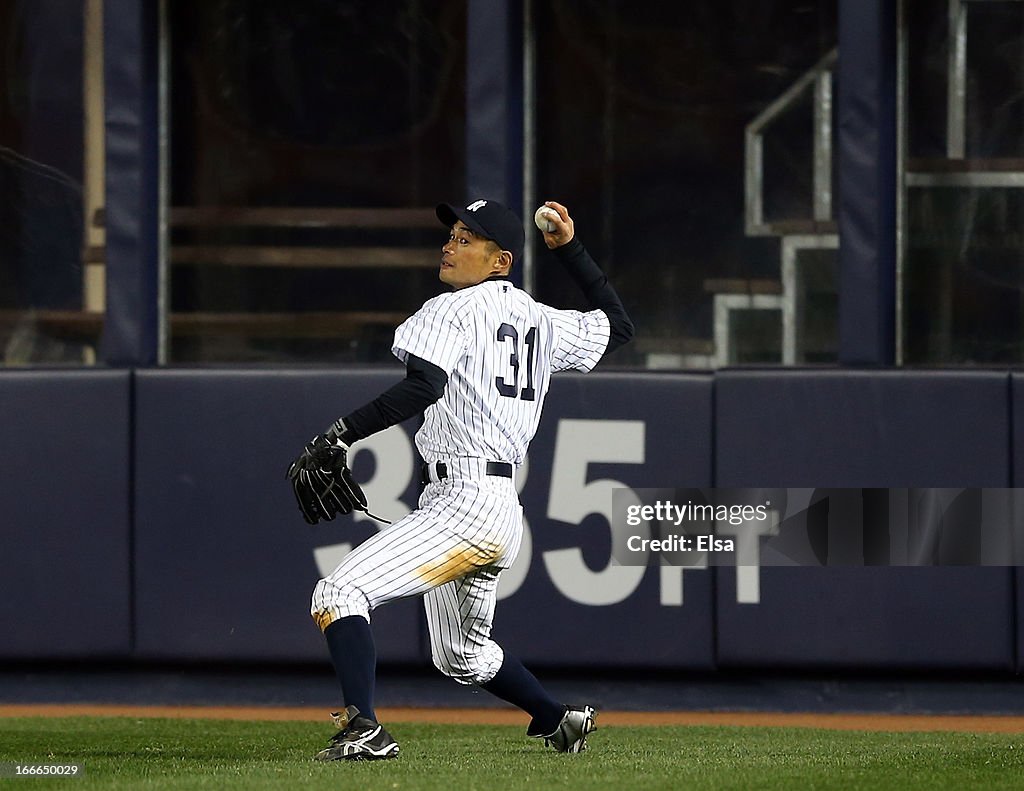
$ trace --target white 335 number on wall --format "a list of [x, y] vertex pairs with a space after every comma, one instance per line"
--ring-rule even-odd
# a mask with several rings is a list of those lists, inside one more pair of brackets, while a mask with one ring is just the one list
[[[546, 518], [578, 526], [590, 515], [603, 516], [614, 541], [625, 542], [627, 536], [616, 536], [612, 517], [612, 489], [630, 489], [621, 482], [607, 478], [588, 480], [589, 465], [600, 463], [640, 465], [645, 464], [645, 422], [634, 420], [602, 420], [560, 419], [556, 433], [546, 514]], [[543, 568], [559, 592], [572, 602], [599, 607], [623, 602], [635, 592], [647, 571], [647, 565], [620, 566], [609, 559], [603, 569], [590, 569], [580, 548], [575, 546], [542, 552]], [[412, 441], [404, 430], [396, 426], [359, 443], [354, 449], [353, 460], [358, 453], [372, 453], [376, 462], [373, 477], [361, 484], [374, 512], [395, 522], [412, 509], [400, 499], [418, 474]], [[533, 568], [534, 544], [529, 520], [524, 519], [523, 541], [515, 564], [502, 574], [497, 597], [506, 598], [515, 595]], [[682, 605], [682, 569], [663, 565], [659, 567], [662, 605], [674, 606]], [[314, 554], [319, 574], [328, 575], [352, 547], [348, 542], [314, 548]], [[527, 464], [517, 472], [517, 487], [522, 491], [529, 473]], [[647, 523], [629, 529], [631, 535], [650, 537]], [[355, 519], [366, 519], [365, 514], [355, 513]]]

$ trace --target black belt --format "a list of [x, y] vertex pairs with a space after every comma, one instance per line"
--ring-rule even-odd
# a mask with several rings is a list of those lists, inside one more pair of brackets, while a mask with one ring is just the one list
[[[485, 471], [487, 475], [508, 478], [513, 478], [513, 464], [505, 462], [487, 461]], [[437, 479], [442, 480], [448, 478], [448, 470], [447, 465], [443, 462], [438, 462], [433, 465], [436, 473]], [[421, 482], [425, 485], [431, 483], [429, 471], [430, 464], [424, 463], [421, 468]]]

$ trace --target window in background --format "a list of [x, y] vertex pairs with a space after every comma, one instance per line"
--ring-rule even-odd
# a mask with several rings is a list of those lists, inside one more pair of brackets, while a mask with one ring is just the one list
[[905, 96], [901, 115], [904, 133], [900, 263], [902, 360], [906, 364], [1014, 364], [1024, 361], [1024, 73], [1024, 3], [1019, 0], [904, 0], [902, 5], [904, 61], [900, 64]]
[[[93, 364], [102, 324], [102, 230], [96, 226], [103, 190], [102, 56], [98, 2], [73, 3], [60, 0], [0, 0], [0, 63], [4, 64], [0, 86], [0, 359], [3, 365]], [[91, 251], [83, 265], [83, 245]]]
[[441, 290], [436, 269], [444, 234], [432, 211], [438, 199], [460, 199], [464, 192], [466, 0], [412, 0], [383, 4], [352, 4], [309, 0], [285, 5], [248, 0], [182, 0], [169, 4], [171, 58], [170, 361], [387, 361], [395, 326], [423, 303], [424, 296]]
[[[831, 363], [837, 359], [836, 232], [832, 192], [833, 64], [837, 35], [836, 0], [779, 0], [758, 3], [712, 0], [650, 4], [638, 15], [616, 0], [558, 0], [543, 5], [543, 24], [536, 25], [536, 200], [560, 199], [573, 211], [581, 238], [613, 279], [637, 325], [637, 339], [613, 357], [616, 364], [643, 367], [709, 367], [738, 363]], [[580, 304], [574, 287], [536, 248], [535, 289], [541, 299], [556, 305]]]

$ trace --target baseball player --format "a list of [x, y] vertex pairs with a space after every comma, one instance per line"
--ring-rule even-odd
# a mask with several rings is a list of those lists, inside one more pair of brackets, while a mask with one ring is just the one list
[[634, 328], [614, 289], [574, 233], [574, 222], [563, 204], [547, 202], [554, 213], [543, 240], [584, 292], [591, 311], [556, 310], [537, 301], [507, 280], [511, 267], [523, 258], [524, 224], [513, 211], [494, 201], [481, 199], [461, 208], [441, 203], [435, 213], [451, 233], [441, 252], [439, 279], [454, 290], [429, 300], [396, 330], [392, 352], [406, 367], [406, 379], [371, 402], [345, 416], [312, 441], [289, 471], [304, 515], [311, 523], [366, 506], [366, 500], [347, 468], [348, 448], [355, 442], [422, 412], [425, 419], [414, 440], [423, 460], [423, 489], [417, 509], [357, 547], [315, 587], [310, 613], [323, 632], [347, 707], [333, 718], [340, 729], [316, 760], [394, 758], [400, 746], [377, 721], [374, 709], [375, 649], [368, 621], [374, 608], [403, 597], [423, 596], [434, 665], [461, 684], [475, 684], [526, 711], [532, 718], [526, 733], [561, 752], [581, 752], [595, 724], [594, 706], [567, 706], [553, 699], [524, 665], [490, 638], [499, 574], [514, 562], [522, 536], [522, 511], [513, 477], [537, 428], [552, 373], [565, 370], [591, 371], [605, 353], [630, 340]]

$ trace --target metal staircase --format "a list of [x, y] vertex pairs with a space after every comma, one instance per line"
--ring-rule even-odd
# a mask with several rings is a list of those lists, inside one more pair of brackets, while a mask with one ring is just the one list
[[[899, 0], [897, 247], [897, 364], [970, 359], [972, 339], [961, 339], [957, 325], [975, 319], [985, 307], [973, 305], [959, 292], [966, 268], [979, 279], [992, 276], [985, 270], [998, 255], [1007, 258], [1019, 252], [1024, 229], [1019, 226], [1024, 184], [1024, 153], [1019, 145], [1008, 155], [979, 154], [979, 145], [970, 134], [987, 131], [968, 113], [974, 83], [990, 85], [992, 76], [969, 68], [969, 31], [984, 28], [976, 14], [991, 13], [1023, 0], [951, 0], [932, 6], [930, 0]], [[714, 295], [714, 346], [710, 362], [716, 367], [751, 362], [793, 364], [836, 361], [838, 348], [837, 329], [838, 230], [833, 213], [832, 187], [833, 157], [832, 94], [837, 51], [831, 51], [747, 125], [745, 159], [745, 233], [751, 237], [774, 237], [779, 240], [780, 282], [717, 279], [706, 281], [705, 289]], [[914, 157], [908, 150], [908, 50], [912, 35], [911, 8], [934, 22], [946, 15], [945, 116], [945, 150], [930, 158]], [[780, 119], [796, 119], [793, 113], [806, 113], [809, 97], [813, 124], [813, 182], [809, 216], [779, 220], [768, 217], [765, 208], [765, 136]], [[1008, 331], [998, 340], [1006, 346], [1004, 361], [1024, 361], [1020, 340]], [[918, 325], [925, 321], [926, 338], [911, 355], [907, 337], [912, 326], [911, 297]], [[931, 290], [926, 294], [907, 292], [912, 281]], [[1018, 320], [1024, 334], [1024, 297]], [[1007, 106], [1021, 97], [1000, 97]], [[918, 266], [917, 281], [910, 280], [913, 265]], [[1015, 287], [1024, 294], [1023, 273]]]
[[[780, 280], [717, 279], [705, 281], [705, 289], [713, 294], [714, 353], [712, 363], [716, 367], [748, 362], [773, 362], [785, 364], [826, 361], [835, 356], [834, 330], [807, 320], [810, 294], [835, 298], [835, 253], [839, 245], [832, 200], [833, 140], [832, 102], [834, 69], [838, 51], [833, 49], [747, 125], [745, 137], [745, 232], [749, 236], [779, 238]], [[765, 215], [764, 137], [775, 122], [794, 111], [810, 94], [812, 101], [813, 145], [812, 216], [772, 220]]]

